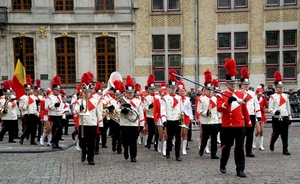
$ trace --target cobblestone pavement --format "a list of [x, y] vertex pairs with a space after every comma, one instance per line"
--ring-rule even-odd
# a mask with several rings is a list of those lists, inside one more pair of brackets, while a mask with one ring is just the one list
[[[248, 178], [240, 178], [236, 176], [233, 154], [233, 148], [227, 166], [227, 174], [220, 173], [219, 166], [220, 161], [210, 159], [210, 155], [204, 154], [201, 158], [198, 154], [198, 144], [199, 132], [194, 130], [192, 139], [195, 141], [189, 142], [189, 146], [188, 154], [183, 156], [181, 162], [177, 162], [173, 151], [170, 159], [167, 159], [159, 153], [154, 151], [153, 147], [149, 150], [142, 145], [138, 145], [138, 154], [136, 163], [132, 163], [111, 150], [111, 139], [108, 139], [108, 149], [100, 148], [100, 155], [95, 156], [95, 165], [91, 166], [80, 161], [81, 153], [76, 150], [70, 136], [65, 136], [61, 144], [64, 148], [62, 151], [52, 151], [51, 147], [43, 146], [30, 146], [26, 140], [22, 146], [18, 143], [12, 144], [7, 143], [7, 135], [0, 144], [0, 180], [0, 184], [5, 183], [72, 183], [80, 184], [83, 183], [131, 183], [160, 183], [164, 184], [183, 183], [255, 183], [259, 184], [264, 183], [300, 183], [300, 178], [299, 174], [300, 170], [300, 156], [299, 137], [300, 127], [298, 123], [293, 123], [289, 131], [289, 146], [290, 156], [286, 156], [282, 154], [282, 146], [280, 137], [276, 142], [274, 153], [269, 150], [269, 142], [271, 131], [270, 124], [267, 124], [265, 130], [265, 147], [266, 151], [254, 150], [255, 158], [250, 158], [246, 157], [246, 167], [245, 172]], [[220, 147], [217, 154], [220, 155]]]

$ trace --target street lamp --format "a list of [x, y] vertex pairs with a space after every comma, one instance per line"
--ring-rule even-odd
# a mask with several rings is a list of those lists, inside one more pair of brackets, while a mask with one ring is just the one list
[[0, 6], [0, 26], [1, 36], [4, 40], [5, 35], [4, 32], [5, 25], [8, 21], [7, 8], [7, 7]]

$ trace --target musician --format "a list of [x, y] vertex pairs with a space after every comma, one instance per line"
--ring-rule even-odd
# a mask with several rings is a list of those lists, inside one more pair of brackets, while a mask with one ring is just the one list
[[220, 173], [226, 173], [226, 166], [229, 158], [231, 147], [235, 141], [234, 157], [236, 166], [237, 176], [242, 177], [246, 177], [246, 174], [244, 173], [245, 165], [245, 157], [243, 148], [245, 135], [245, 126], [250, 127], [252, 126], [246, 105], [245, 103], [247, 95], [241, 91], [236, 89], [236, 85], [237, 81], [235, 77], [238, 73], [236, 70], [236, 63], [234, 60], [226, 58], [226, 62], [224, 66], [227, 70], [226, 77], [226, 83], [227, 89], [223, 91], [217, 95], [217, 108], [218, 112], [222, 113], [222, 144], [220, 164]]
[[19, 139], [19, 143], [22, 145], [25, 137], [31, 135], [30, 144], [32, 145], [36, 145], [38, 144], [34, 141], [36, 135], [39, 113], [37, 110], [37, 106], [36, 102], [37, 98], [31, 91], [33, 86], [31, 87], [32, 84], [30, 76], [27, 76], [26, 80], [28, 84], [24, 84], [25, 94], [19, 98], [19, 106], [21, 110], [21, 112], [25, 120], [23, 129], [23, 133]]
[[[63, 109], [62, 118], [62, 124], [64, 129], [64, 133], [62, 130], [62, 134], [67, 135], [68, 135], [68, 132], [69, 120], [67, 115], [70, 114], [71, 114], [70, 104], [67, 102], [67, 98], [66, 93], [65, 91], [61, 89], [60, 92], [62, 100]], [[61, 139], [62, 141], [62, 138]]]
[[180, 154], [181, 138], [180, 140], [181, 128], [181, 124], [180, 120], [183, 114], [183, 107], [182, 103], [181, 98], [180, 96], [176, 94], [177, 84], [177, 80], [173, 73], [176, 74], [176, 70], [170, 69], [169, 72], [169, 93], [162, 97], [161, 112], [161, 117], [164, 125], [167, 129], [167, 141], [166, 158], [169, 159], [170, 157], [170, 152], [172, 149], [172, 142], [174, 135], [175, 137], [175, 153], [176, 159], [177, 161], [181, 161]]
[[213, 95], [213, 91], [214, 87], [212, 83], [212, 75], [211, 71], [207, 70], [204, 73], [205, 78], [205, 82], [204, 83], [205, 87], [203, 93], [198, 102], [197, 109], [197, 113], [199, 114], [200, 120], [200, 128], [201, 146], [199, 150], [199, 156], [203, 156], [204, 149], [206, 148], [209, 137], [211, 138], [211, 146], [210, 151], [211, 155], [211, 159], [218, 159], [220, 158], [216, 155], [217, 151], [217, 135], [220, 128], [219, 119], [219, 115], [217, 111], [217, 100], [216, 96]]
[[[122, 140], [124, 151], [124, 157], [127, 161], [128, 158], [130, 153], [130, 161], [132, 162], [136, 162], [137, 150], [137, 140], [139, 133], [139, 127], [143, 127], [144, 125], [144, 117], [142, 103], [140, 99], [134, 98], [134, 94], [135, 90], [134, 87], [134, 83], [131, 77], [128, 75], [126, 78], [126, 86], [125, 84], [126, 91], [124, 96], [120, 100], [122, 101], [119, 101], [115, 110], [119, 115], [120, 113], [120, 123], [122, 134]], [[130, 148], [130, 152], [128, 154], [128, 152], [129, 147]]]
[[[113, 81], [113, 87], [111, 87], [109, 91], [105, 95], [104, 97], [105, 103], [110, 113], [114, 113], [116, 114], [115, 110], [117, 107], [118, 100], [119, 96], [123, 94], [125, 92], [125, 88], [123, 82], [119, 80], [117, 80]], [[117, 120], [110, 117], [107, 117], [108, 122], [110, 126], [110, 134], [112, 138], [112, 150], [113, 152], [117, 151], [118, 154], [122, 154], [122, 148], [121, 131], [119, 119]]]
[[189, 127], [193, 119], [192, 104], [191, 106], [190, 98], [186, 96], [186, 89], [183, 82], [180, 79], [177, 84], [178, 88], [178, 93], [181, 98], [182, 103], [183, 107], [183, 116], [181, 120], [182, 126], [181, 124], [182, 144], [182, 154], [185, 155], [187, 154], [187, 149], [188, 133]]
[[246, 145], [245, 143], [246, 151], [246, 156], [249, 157], [253, 157], [255, 156], [252, 152], [253, 137], [255, 125], [256, 125], [256, 121], [261, 121], [261, 115], [259, 103], [257, 99], [256, 97], [255, 99], [255, 92], [251, 90], [249, 90], [249, 83], [250, 85], [249, 79], [249, 75], [248, 71], [246, 67], [243, 67], [241, 70], [241, 90], [245, 93], [247, 94], [247, 101], [246, 103], [248, 112], [250, 116], [250, 118], [252, 125], [251, 127], [246, 128]]
[[48, 110], [45, 109], [46, 98], [47, 98], [52, 94], [52, 90], [49, 88], [48, 88], [44, 91], [46, 91], [46, 96], [44, 96], [42, 100], [40, 102], [40, 119], [45, 127], [42, 136], [41, 134], [40, 143], [42, 145], [44, 145], [44, 141], [46, 136], [47, 136], [47, 146], [51, 146], [52, 136], [52, 129], [53, 123], [50, 119], [49, 117]]
[[157, 122], [157, 117], [155, 122], [154, 120], [154, 116], [156, 116], [157, 112], [156, 110], [157, 108], [154, 109], [154, 105], [155, 107], [159, 106], [160, 102], [159, 101], [160, 97], [159, 96], [155, 94], [156, 90], [155, 81], [155, 76], [152, 74], [151, 73], [148, 77], [147, 81], [148, 87], [148, 94], [145, 98], [143, 102], [143, 107], [146, 113], [146, 120], [148, 127], [148, 135], [146, 148], [150, 149], [151, 143], [155, 134], [156, 126], [155, 126]]
[[[78, 119], [78, 115], [73, 112], [74, 108], [74, 104], [77, 100], [81, 98], [82, 94], [81, 87], [79, 84], [74, 91], [74, 93], [71, 98], [72, 109], [71, 109], [72, 111], [74, 123], [74, 130], [71, 135], [72, 136], [72, 140], [75, 141], [75, 136], [78, 135], [78, 130], [79, 124]], [[77, 147], [79, 151], [80, 147], [77, 141]]]
[[97, 127], [102, 121], [102, 103], [101, 99], [91, 98], [91, 92], [87, 84], [92, 82], [87, 78], [87, 74], [89, 72], [85, 72], [81, 79], [83, 97], [80, 99], [75, 103], [74, 112], [79, 115], [79, 143], [80, 146], [82, 151], [81, 162], [85, 161], [87, 154], [87, 160], [89, 165], [95, 165], [94, 158], [96, 131]]
[[62, 149], [59, 145], [59, 140], [61, 139], [62, 129], [62, 120], [63, 106], [62, 99], [60, 93], [60, 85], [61, 81], [59, 76], [54, 76], [51, 83], [52, 85], [52, 94], [49, 95], [46, 99], [45, 105], [45, 109], [48, 110], [49, 117], [53, 123], [52, 132], [52, 139], [51, 144], [54, 150], [55, 149]]
[[[41, 89], [41, 80], [39, 79], [34, 80], [36, 81], [36, 86], [34, 86], [33, 93], [36, 98], [37, 111], [40, 113], [40, 101], [43, 100], [43, 96], [40, 95]], [[40, 119], [39, 117], [37, 120], [37, 127], [38, 136], [37, 138], [39, 142], [40, 140], [40, 138], [42, 134], [43, 129], [41, 120]]]
[[286, 155], [290, 155], [290, 153], [288, 150], [288, 131], [290, 123], [290, 120], [292, 120], [290, 105], [288, 95], [283, 93], [283, 90], [282, 77], [279, 71], [275, 71], [274, 75], [275, 81], [275, 89], [276, 93], [271, 95], [270, 96], [269, 101], [269, 105], [268, 109], [269, 111], [272, 115], [272, 124], [273, 132], [271, 136], [270, 149], [272, 151], [274, 151], [274, 145], [279, 135], [281, 135], [283, 150], [282, 154]]
[[0, 142], [2, 142], [4, 136], [7, 131], [9, 132], [9, 137], [8, 142], [11, 143], [16, 143], [16, 141], [14, 141], [14, 133], [16, 129], [18, 126], [18, 118], [20, 115], [20, 111], [19, 111], [16, 99], [12, 98], [10, 86], [9, 81], [6, 81], [2, 83], [3, 85], [3, 90], [4, 98], [1, 98], [0, 101], [0, 112], [3, 123], [2, 124], [2, 129], [0, 133]]

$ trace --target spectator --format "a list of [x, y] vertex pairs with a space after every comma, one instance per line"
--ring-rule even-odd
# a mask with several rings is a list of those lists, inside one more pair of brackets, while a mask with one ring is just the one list
[[265, 93], [267, 100], [269, 100], [269, 96], [275, 93], [275, 89], [274, 89], [272, 84], [269, 84], [265, 92]]
[[292, 112], [297, 112], [299, 108], [298, 101], [298, 99], [296, 95], [293, 91], [293, 89], [290, 89], [288, 92], [290, 104]]

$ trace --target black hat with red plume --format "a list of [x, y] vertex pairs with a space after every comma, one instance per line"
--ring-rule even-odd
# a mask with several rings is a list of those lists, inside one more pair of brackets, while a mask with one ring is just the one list
[[113, 82], [114, 86], [114, 92], [117, 94], [123, 94], [121, 93], [125, 92], [125, 90], [123, 82], [119, 80], [116, 80]]
[[148, 89], [155, 89], [156, 88], [155, 83], [155, 76], [152, 74], [151, 73], [148, 77], [147, 81]]
[[54, 76], [51, 82], [51, 89], [54, 90], [60, 90], [61, 80], [62, 79], [58, 76]]
[[224, 68], [228, 69], [227, 70], [226, 75], [226, 82], [229, 83], [237, 83], [237, 79], [235, 77], [238, 73], [238, 71], [236, 69], [236, 63], [233, 59], [225, 58], [226, 63], [224, 64]]
[[175, 70], [173, 69], [169, 69], [168, 73], [169, 75], [169, 87], [172, 88], [176, 88], [177, 84], [177, 80], [175, 75], [173, 74], [177, 74]]
[[94, 86], [89, 85], [93, 82], [93, 77], [94, 77], [92, 73], [88, 71], [88, 72], [83, 73], [82, 77], [81, 78], [81, 83], [80, 81], [81, 86], [84, 85], [86, 85], [86, 88], [90, 89], [89, 88]]
[[140, 95], [141, 91], [141, 85], [138, 83], [136, 83], [135, 86], [135, 93], [138, 95]]
[[34, 90], [36, 91], [40, 91], [41, 89], [41, 80], [40, 79], [36, 79], [35, 82], [36, 82], [36, 86], [34, 86]]
[[24, 89], [26, 90], [30, 90], [31, 88], [32, 83], [32, 79], [31, 79], [30, 75], [27, 75], [26, 80], [26, 84], [24, 84]]
[[101, 82], [97, 81], [94, 88], [97, 94], [98, 93], [102, 93], [103, 89]]
[[283, 87], [282, 78], [282, 76], [280, 72], [279, 71], [275, 71], [274, 75], [275, 81], [274, 83], [276, 87]]
[[127, 75], [126, 80], [126, 82], [125, 87], [127, 92], [134, 92], [135, 90], [134, 86], [135, 88], [134, 83], [130, 75]]
[[186, 90], [185, 86], [182, 80], [178, 80], [177, 83], [178, 88], [181, 89]]
[[86, 86], [87, 84], [89, 89], [93, 89], [95, 87], [95, 83], [93, 82], [94, 76], [95, 75], [91, 72], [90, 71], [86, 72], [86, 75], [88, 75], [90, 80], [90, 83], [86, 84]]
[[248, 69], [245, 67], [244, 66], [241, 70], [241, 79], [240, 79], [242, 84], [250, 84], [249, 80], [249, 76]]
[[11, 82], [10, 81], [6, 81], [2, 83], [3, 89], [4, 94], [10, 94], [12, 92], [11, 89]]
[[210, 70], [206, 70], [204, 73], [204, 81], [205, 79], [204, 84], [206, 87], [206, 89], [211, 90], [212, 90], [214, 86], [213, 87], [212, 80], [212, 72]]
[[167, 92], [167, 88], [165, 83], [163, 81], [161, 84], [161, 90], [160, 90], [162, 94], [166, 94]]
[[213, 79], [212, 82], [213, 85], [215, 90], [219, 90], [220, 88], [219, 89], [219, 84], [218, 79]]

